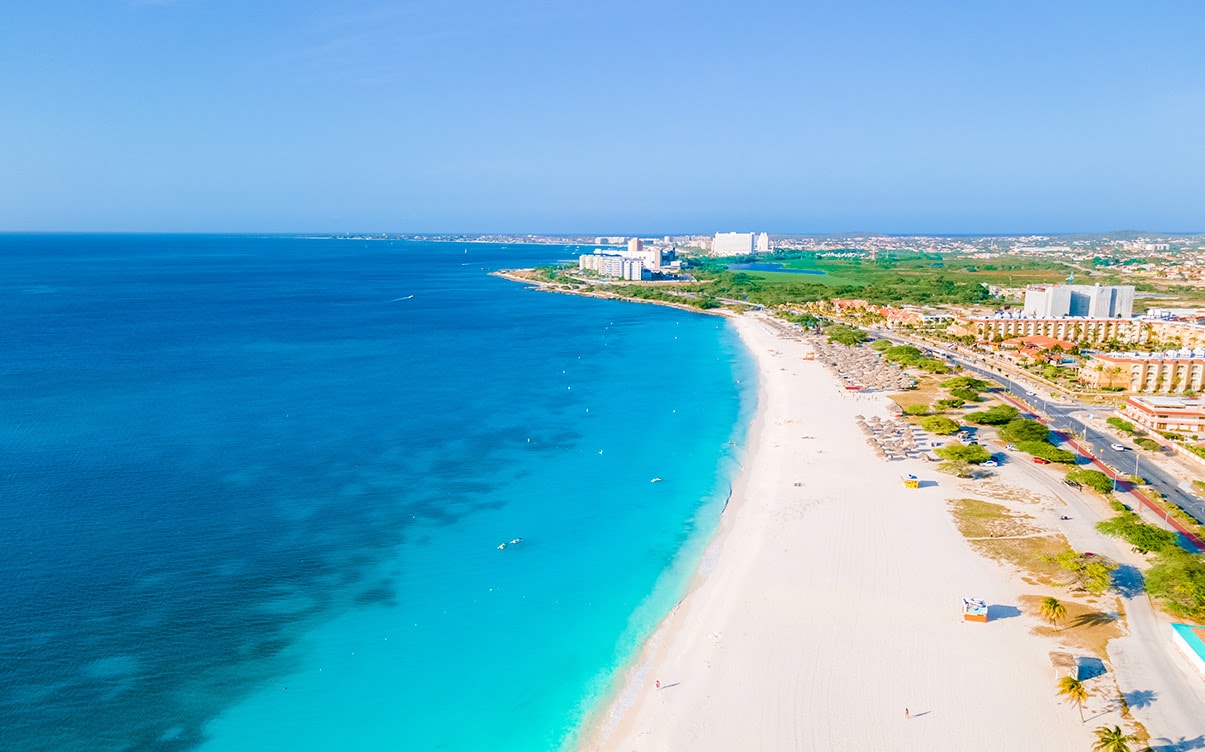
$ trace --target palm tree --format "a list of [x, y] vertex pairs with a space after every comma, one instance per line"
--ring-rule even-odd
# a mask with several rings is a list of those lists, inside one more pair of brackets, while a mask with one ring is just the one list
[[1102, 726], [1095, 730], [1097, 740], [1092, 748], [1096, 752], [1131, 752], [1130, 744], [1138, 741], [1137, 735], [1126, 735], [1119, 726], [1110, 727]]
[[1040, 607], [1040, 613], [1050, 624], [1054, 625], [1063, 620], [1066, 616], [1067, 611], [1065, 606], [1055, 597], [1049, 596], [1042, 600]]
[[1089, 692], [1081, 681], [1074, 677], [1070, 676], [1066, 676], [1059, 681], [1057, 694], [1063, 697], [1069, 702], [1076, 705], [1079, 711], [1081, 718], [1081, 724], [1084, 720], [1083, 715], [1083, 706], [1089, 696]]

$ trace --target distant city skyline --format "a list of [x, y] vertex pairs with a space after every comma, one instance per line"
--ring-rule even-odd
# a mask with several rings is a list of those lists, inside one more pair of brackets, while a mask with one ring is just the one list
[[1205, 60], [1196, 37], [1205, 23], [1205, 3], [1186, 1], [1141, 6], [1117, 2], [976, 7], [954, 2], [752, 3], [591, 1], [558, 5], [534, 2], [264, 2], [253, 7], [207, 0], [78, 1], [8, 7], [0, 38], [7, 104], [0, 125], [0, 231], [338, 233], [687, 234], [737, 230], [799, 235], [856, 232], [902, 235], [1047, 235], [1134, 229], [1158, 234], [1205, 232], [1205, 153], [1198, 134], [1205, 117]]

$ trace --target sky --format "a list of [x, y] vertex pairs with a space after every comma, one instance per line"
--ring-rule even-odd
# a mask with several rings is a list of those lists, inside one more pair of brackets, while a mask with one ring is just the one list
[[1205, 230], [1205, 11], [1204, 2], [966, 2], [583, 0], [420, 0], [409, 2], [290, 0], [9, 0], [0, 14], [0, 231], [306, 232], [674, 234], [724, 231], [942, 233], [1029, 233]]

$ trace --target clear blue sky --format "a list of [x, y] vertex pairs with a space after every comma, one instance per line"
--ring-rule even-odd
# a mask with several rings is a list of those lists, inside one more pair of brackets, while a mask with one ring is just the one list
[[777, 232], [1058, 232], [1120, 229], [1205, 230], [1205, 2], [806, 2], [435, 0], [404, 2], [289, 0], [49, 0], [5, 3], [0, 39], [0, 230], [297, 232], [304, 231], [673, 233], [744, 229]]

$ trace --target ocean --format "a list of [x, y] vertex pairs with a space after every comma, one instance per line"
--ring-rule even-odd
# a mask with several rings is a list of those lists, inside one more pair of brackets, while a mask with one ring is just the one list
[[667, 308], [542, 293], [487, 274], [493, 269], [551, 263], [577, 253], [570, 247], [268, 236], [0, 235], [0, 703], [0, 749], [34, 752], [137, 750], [556, 750], [573, 746], [579, 726], [684, 588], [725, 504], [756, 398], [755, 371], [733, 328], [721, 319]]

